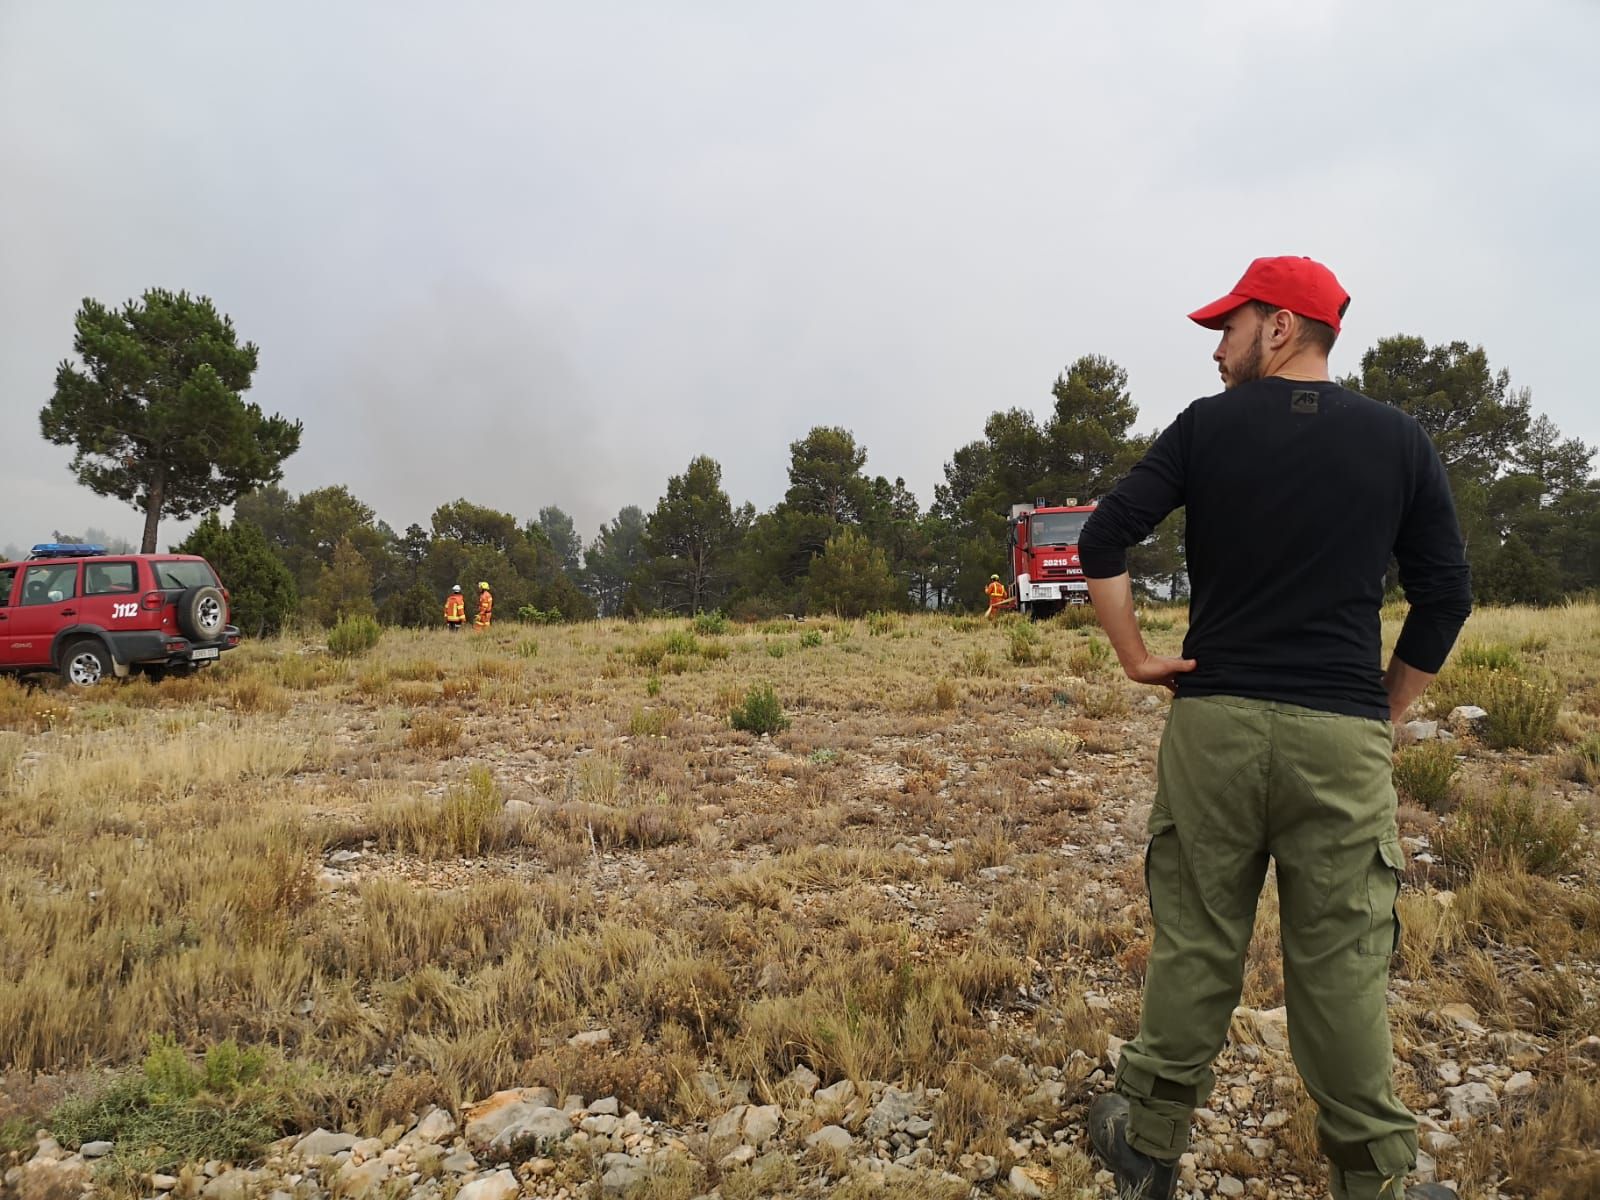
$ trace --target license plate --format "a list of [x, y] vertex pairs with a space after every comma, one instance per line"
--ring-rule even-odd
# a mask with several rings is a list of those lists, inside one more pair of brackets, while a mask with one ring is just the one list
[[1086, 582], [1078, 581], [1073, 582], [1068, 582], [1065, 586], [1068, 591], [1077, 592], [1083, 592], [1087, 591], [1087, 586]]
[[219, 657], [220, 651], [218, 648], [205, 648], [192, 650], [190, 654], [191, 661], [202, 660], [215, 659]]

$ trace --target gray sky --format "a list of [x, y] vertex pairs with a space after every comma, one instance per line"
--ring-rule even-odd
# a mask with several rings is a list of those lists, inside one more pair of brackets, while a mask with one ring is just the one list
[[945, 462], [996, 407], [1048, 408], [1054, 376], [1081, 353], [1106, 353], [1127, 368], [1145, 429], [1216, 387], [1211, 339], [1183, 314], [1225, 292], [1256, 254], [1307, 253], [1332, 265], [1354, 298], [1333, 368], [1347, 372], [1380, 335], [1480, 342], [1567, 434], [1600, 443], [1600, 414], [1582, 384], [1585, 333], [1600, 325], [1597, 254], [1600, 5], [1584, 0], [1502, 3], [943, 3], [277, 3], [256, 5], [0, 0], [0, 521], [0, 545], [90, 524], [138, 540], [139, 514], [79, 486], [36, 423], [83, 296], [117, 304], [153, 285], [207, 293], [262, 350], [252, 400], [306, 422], [302, 450], [285, 465], [291, 491], [343, 482], [398, 529], [460, 496], [529, 517], [549, 503], [570, 511], [586, 539], [623, 504], [651, 505], [694, 453], [718, 458], [732, 498], [767, 507], [783, 494], [789, 444], [817, 424], [844, 424], [869, 449], [868, 471], [905, 478], [926, 505]]

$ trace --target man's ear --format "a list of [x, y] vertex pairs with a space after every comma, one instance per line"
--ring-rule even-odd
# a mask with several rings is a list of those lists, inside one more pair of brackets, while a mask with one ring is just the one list
[[1268, 321], [1269, 331], [1269, 344], [1274, 350], [1289, 345], [1296, 335], [1295, 325], [1297, 320], [1296, 315], [1287, 309], [1279, 309], [1272, 313]]

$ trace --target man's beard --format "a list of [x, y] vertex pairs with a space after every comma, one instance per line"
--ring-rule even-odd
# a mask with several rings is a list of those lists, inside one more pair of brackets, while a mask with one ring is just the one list
[[1264, 353], [1260, 340], [1252, 342], [1247, 352], [1236, 364], [1228, 368], [1224, 379], [1226, 390], [1263, 378]]

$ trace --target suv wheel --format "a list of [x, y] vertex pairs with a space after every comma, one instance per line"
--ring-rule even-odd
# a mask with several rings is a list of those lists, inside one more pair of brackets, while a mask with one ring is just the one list
[[110, 655], [102, 643], [94, 639], [82, 639], [68, 645], [61, 658], [61, 675], [69, 685], [80, 687], [92, 687], [114, 672], [114, 667]]
[[222, 637], [226, 620], [226, 606], [221, 590], [212, 586], [200, 586], [186, 590], [178, 601], [177, 612], [179, 626], [184, 635], [196, 642], [214, 642]]

